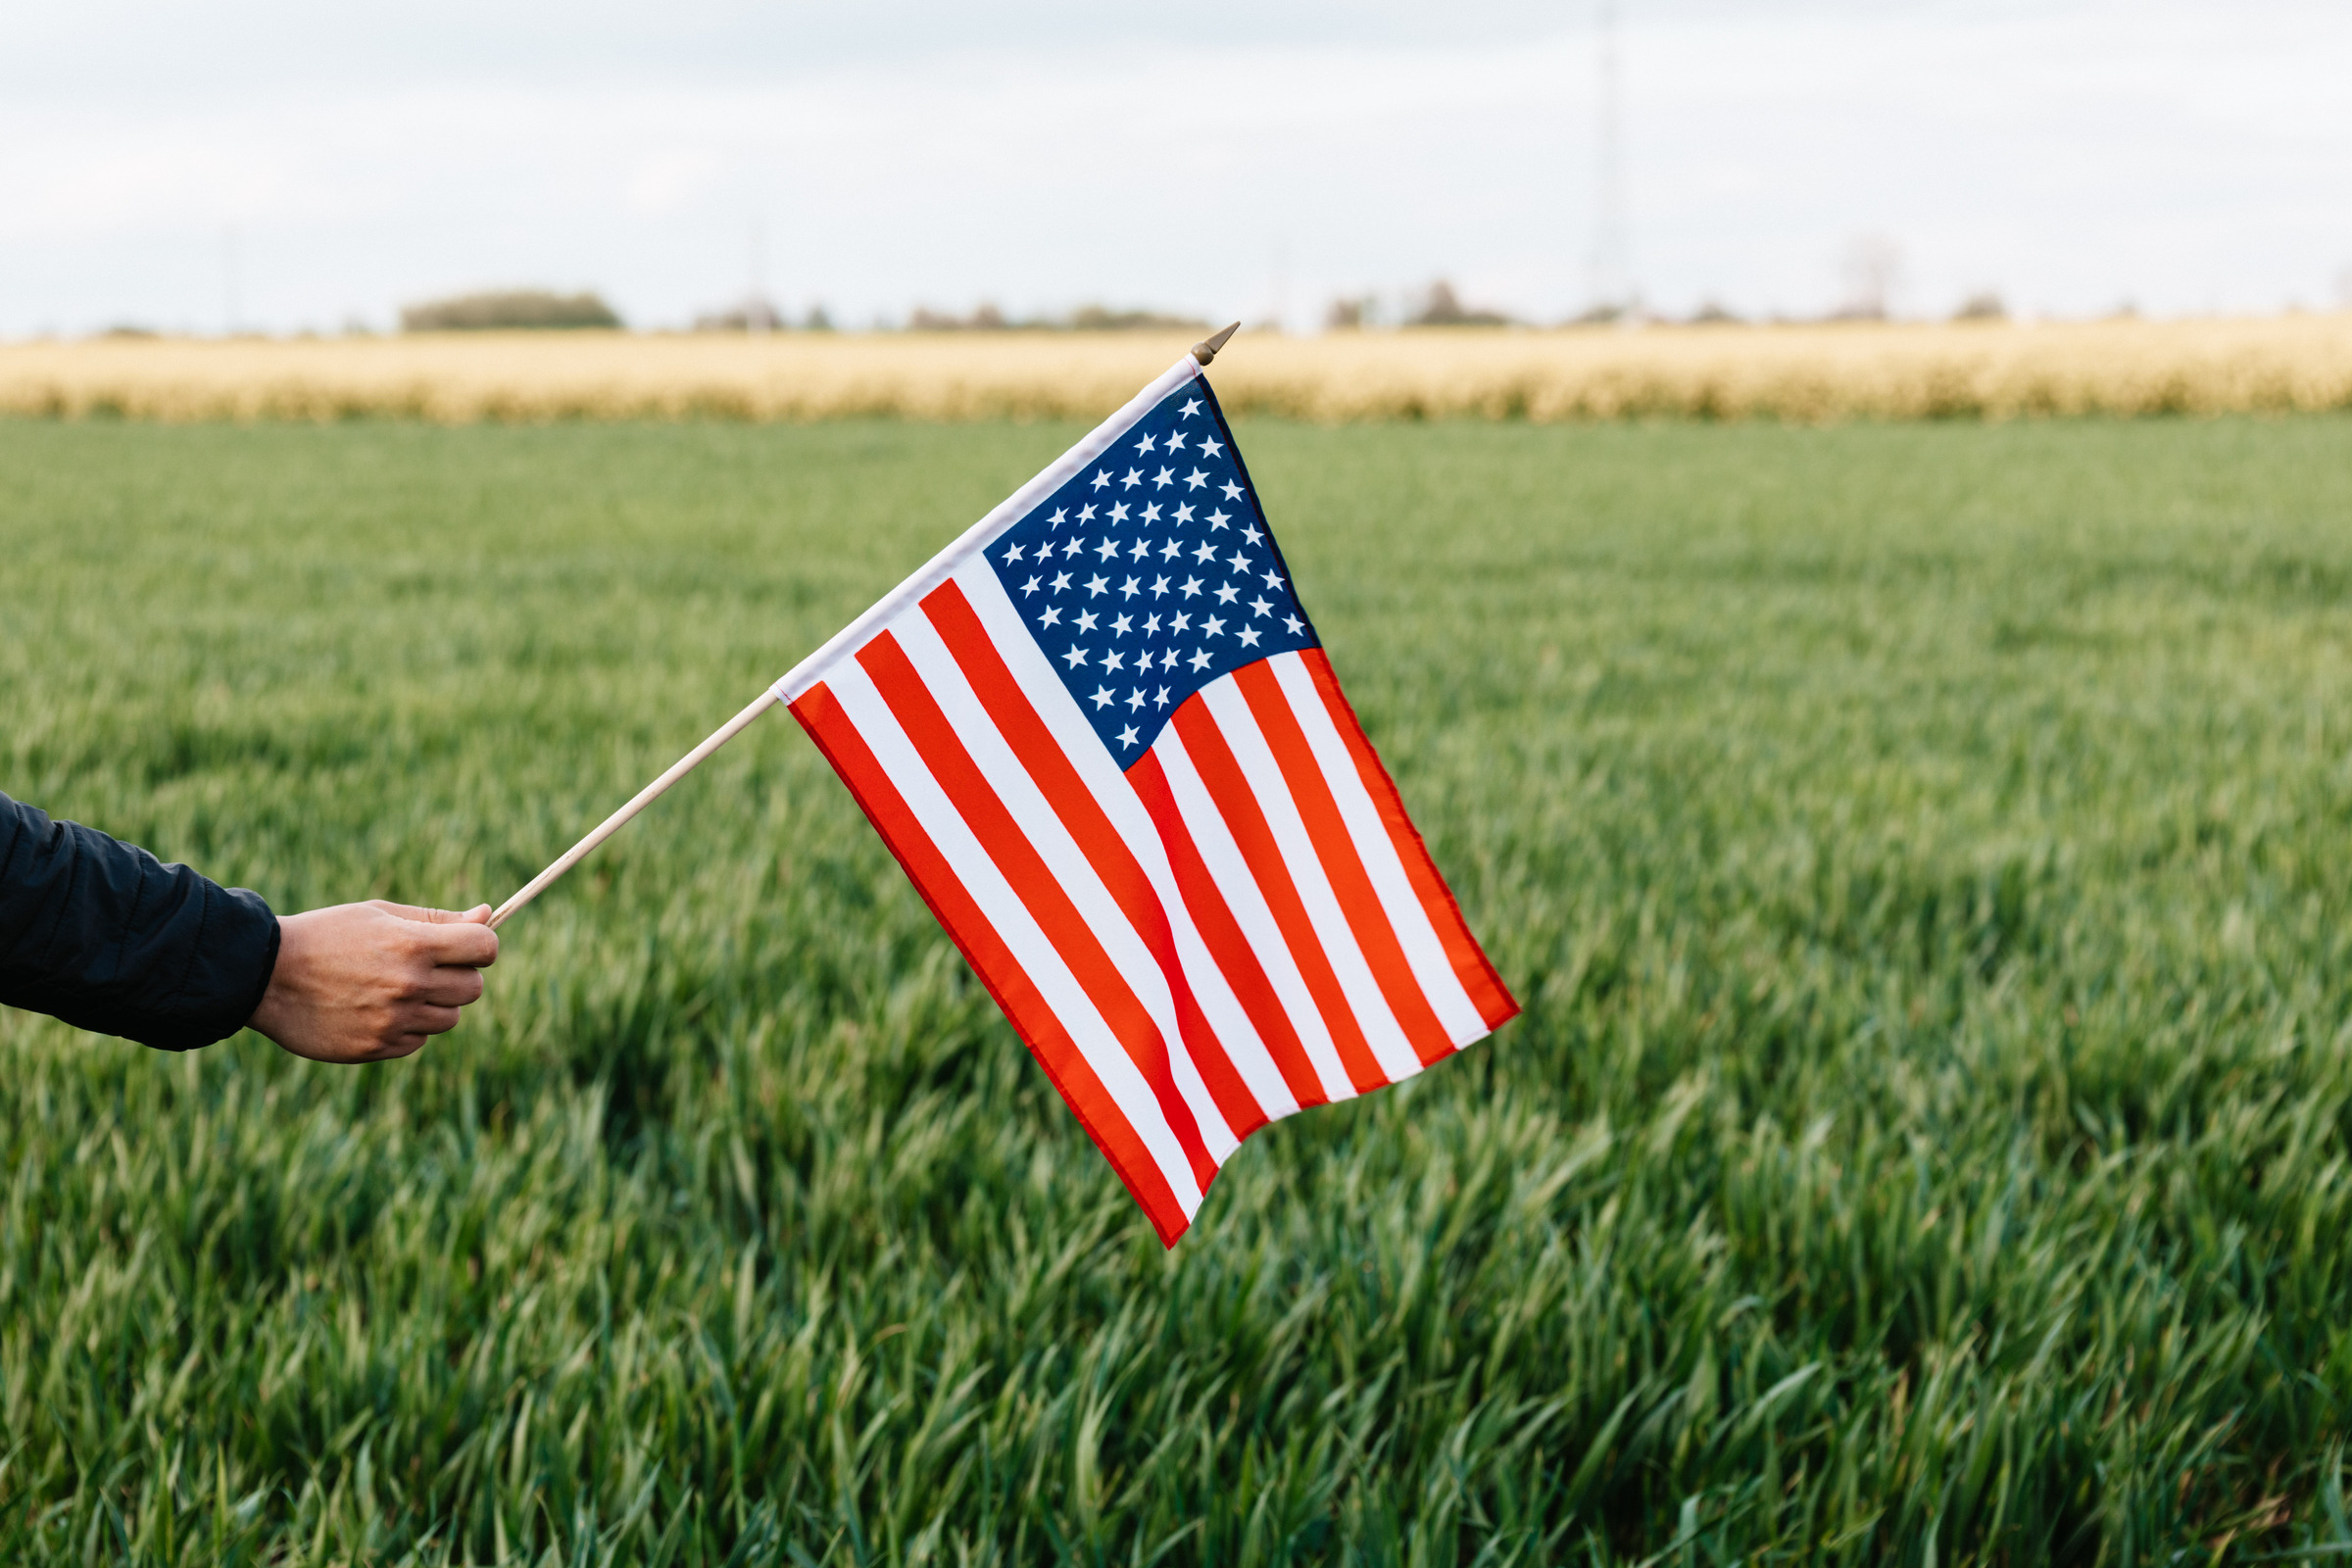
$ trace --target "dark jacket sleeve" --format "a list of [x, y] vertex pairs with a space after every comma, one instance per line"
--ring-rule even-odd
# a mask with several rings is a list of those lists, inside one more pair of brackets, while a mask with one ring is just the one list
[[204, 1047], [239, 1030], [259, 1005], [276, 960], [278, 923], [264, 901], [250, 890], [224, 889], [181, 864], [164, 865], [150, 853], [75, 823], [58, 821], [0, 793], [0, 1004], [50, 1013], [77, 1027], [173, 1051]]

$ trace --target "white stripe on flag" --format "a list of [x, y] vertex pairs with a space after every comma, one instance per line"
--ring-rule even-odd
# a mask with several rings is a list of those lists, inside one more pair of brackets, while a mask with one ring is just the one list
[[1330, 1100], [1336, 1102], [1353, 1098], [1358, 1094], [1341, 1059], [1328, 1027], [1270, 908], [1234, 837], [1172, 725], [1164, 727], [1152, 749], [1161, 761], [1178, 812], [1191, 833], [1212, 877], [1284, 1007]]
[[1152, 819], [1117, 762], [1111, 758], [1026, 628], [997, 576], [984, 560], [974, 560], [954, 577], [1023, 694], [1151, 881], [1173, 930], [1178, 957], [1202, 1011], [1245, 1085], [1270, 1119], [1279, 1119], [1299, 1109], [1271, 1054], [1241, 1004], [1221, 967], [1215, 961], [1178, 889], [1166, 850]]
[[823, 680], [933, 844], [1064, 1028], [1158, 1167], [1188, 1218], [1196, 1212], [1202, 1195], [1183, 1149], [1162, 1114], [1153, 1092], [1060, 956], [924, 762], [861, 665], [852, 657], [827, 669]]
[[1199, 695], [1228, 745], [1274, 836], [1279, 851], [1341, 987], [1382, 1070], [1393, 1083], [1419, 1073], [1423, 1064], [1388, 1003], [1348, 920], [1285, 778], [1238, 686], [1229, 675], [1202, 688]]
[[1488, 1034], [1487, 1026], [1450, 963], [1428, 913], [1415, 893], [1362, 777], [1300, 656], [1288, 652], [1267, 661], [1332, 792], [1347, 829], [1416, 980], [1452, 1044], [1459, 1048]]
[[1193, 1112], [1210, 1158], [1220, 1164], [1238, 1144], [1184, 1045], [1170, 982], [1092, 862], [987, 712], [956, 661], [927, 618], [919, 613], [903, 616], [890, 629], [973, 761], [1047, 866], [1160, 1034], [1176, 1086]]

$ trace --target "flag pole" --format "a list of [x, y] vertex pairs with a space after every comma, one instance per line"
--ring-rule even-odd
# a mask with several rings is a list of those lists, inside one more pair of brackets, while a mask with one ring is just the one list
[[[781, 701], [775, 689], [770, 687], [579, 841], [493, 912], [487, 924], [494, 929], [530, 902], [769, 708]], [[1204, 368], [1240, 328], [1238, 320], [1192, 347], [1192, 358]]]
[[505, 903], [492, 915], [488, 923], [494, 930], [600, 845], [780, 699], [772, 688], [765, 691], [563, 855]]

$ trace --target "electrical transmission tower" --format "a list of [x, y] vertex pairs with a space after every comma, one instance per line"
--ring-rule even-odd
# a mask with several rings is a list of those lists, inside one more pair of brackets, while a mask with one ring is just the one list
[[1622, 317], [1634, 304], [1625, 194], [1622, 97], [1617, 0], [1598, 0], [1595, 199], [1593, 234], [1589, 275], [1590, 311], [1596, 319]]

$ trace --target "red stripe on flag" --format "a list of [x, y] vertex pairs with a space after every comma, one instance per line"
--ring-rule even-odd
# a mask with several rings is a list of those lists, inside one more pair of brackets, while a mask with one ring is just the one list
[[1170, 721], [1264, 898], [1330, 1034], [1349, 1079], [1359, 1092], [1368, 1092], [1391, 1082], [1373, 1054], [1317, 935], [1262, 809], [1207, 707], [1197, 693], [1181, 706]]
[[1383, 996], [1424, 1067], [1453, 1052], [1455, 1048], [1414, 976], [1408, 960], [1375, 890], [1328, 784], [1269, 664], [1262, 661], [1236, 669], [1233, 676], [1284, 779], [1338, 904]]
[[1184, 1046], [1237, 1141], [1268, 1123], [1267, 1113], [1247, 1087], [1200, 1006], [1180, 961], [1167, 913], [1149, 877], [1010, 670], [957, 584], [951, 580], [921, 601], [924, 612], [1000, 732], [1137, 932], [1170, 987]]
[[1212, 876], [1179, 809], [1158, 757], [1149, 752], [1126, 771], [1169, 855], [1178, 891], [1211, 956], [1279, 1070], [1286, 1086], [1301, 1108], [1328, 1102], [1328, 1097], [1289, 1015]]
[[820, 682], [791, 705], [791, 711], [844, 781], [920, 895], [1102, 1152], [1142, 1206], [1165, 1246], [1172, 1247], [1190, 1223], [1159, 1167], [1076, 1045], [920, 824], [827, 687]]
[[1521, 1010], [1468, 927], [1455, 899], [1432, 860], [1422, 838], [1406, 814], [1398, 792], [1364, 733], [1321, 648], [1306, 648], [1298, 655], [1313, 680], [1375, 806], [1412, 887], [1429, 917], [1450, 964], [1488, 1028], [1494, 1030]]
[[1208, 1153], [1192, 1111], [1175, 1083], [1161, 1032], [1039, 853], [974, 762], [896, 639], [888, 630], [879, 633], [856, 656], [938, 783], [1095, 1004], [1151, 1088], [1202, 1191], [1212, 1182], [1218, 1166]]

